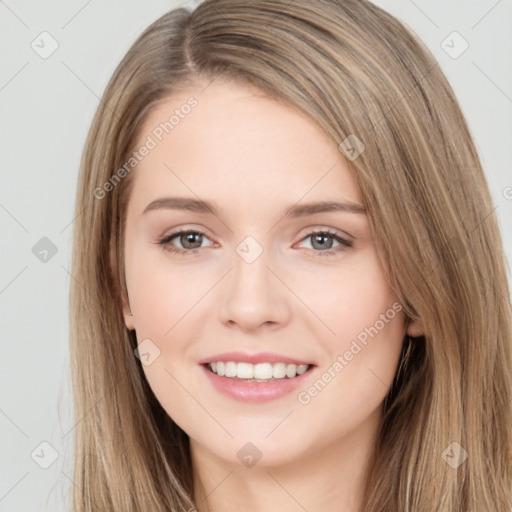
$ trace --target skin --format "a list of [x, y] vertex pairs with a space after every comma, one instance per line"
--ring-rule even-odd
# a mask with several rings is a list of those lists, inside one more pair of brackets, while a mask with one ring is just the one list
[[[128, 205], [125, 246], [126, 278], [129, 304], [124, 307], [125, 326], [136, 331], [138, 343], [149, 338], [161, 353], [144, 371], [152, 390], [168, 414], [190, 436], [199, 511], [236, 511], [250, 507], [251, 511], [357, 511], [367, 461], [379, 421], [382, 405], [395, 373], [405, 332], [415, 337], [422, 332], [399, 311], [308, 404], [299, 403], [296, 392], [263, 404], [247, 404], [222, 395], [212, 387], [197, 361], [223, 351], [276, 352], [316, 363], [315, 373], [302, 391], [328, 370], [366, 327], [372, 326], [397, 300], [378, 258], [366, 214], [323, 212], [300, 218], [283, 217], [281, 211], [292, 204], [331, 200], [362, 204], [362, 197], [353, 173], [337, 146], [304, 114], [264, 96], [258, 90], [217, 80], [174, 94], [152, 112], [141, 130], [140, 143], [193, 94], [199, 104], [132, 170], [134, 182]], [[148, 203], [166, 196], [192, 197], [214, 202], [219, 215], [162, 208], [143, 213]], [[194, 241], [203, 246], [193, 255], [178, 256], [156, 242], [179, 229], [205, 231], [207, 235]], [[236, 253], [237, 245], [250, 234], [264, 250], [250, 265]], [[253, 443], [263, 456], [252, 468], [243, 465], [236, 454], [247, 442]], [[331, 237], [320, 248], [310, 234], [327, 230], [353, 242], [353, 247], [344, 247]], [[177, 236], [168, 244], [186, 251], [187, 240]], [[327, 242], [334, 255], [320, 255]]]

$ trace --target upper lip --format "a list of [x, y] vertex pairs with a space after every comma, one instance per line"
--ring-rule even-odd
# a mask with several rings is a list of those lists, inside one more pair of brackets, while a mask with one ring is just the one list
[[296, 358], [269, 352], [260, 352], [252, 354], [249, 354], [241, 352], [223, 352], [225, 353], [218, 354], [202, 359], [198, 364], [204, 364], [221, 361], [226, 362], [230, 361], [237, 362], [245, 362], [253, 364], [263, 363], [267, 362], [272, 363], [282, 362], [287, 364], [306, 365], [312, 365], [313, 363]]

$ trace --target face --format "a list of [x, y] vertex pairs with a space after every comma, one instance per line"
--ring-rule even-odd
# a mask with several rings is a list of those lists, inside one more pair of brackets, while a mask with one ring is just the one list
[[[125, 242], [125, 262], [129, 307], [125, 307], [125, 325], [136, 332], [144, 371], [152, 390], [167, 413], [190, 436], [193, 449], [228, 462], [246, 464], [257, 459], [270, 466], [295, 461], [323, 450], [347, 446], [376, 429], [381, 405], [393, 379], [405, 331], [405, 318], [378, 259], [357, 183], [339, 148], [306, 116], [267, 97], [255, 90], [216, 80], [204, 90], [193, 88], [170, 97], [150, 114], [141, 133], [139, 146], [151, 147], [135, 168], [127, 215]], [[317, 203], [342, 203], [338, 208], [312, 207]], [[164, 124], [175, 113], [172, 129]]]

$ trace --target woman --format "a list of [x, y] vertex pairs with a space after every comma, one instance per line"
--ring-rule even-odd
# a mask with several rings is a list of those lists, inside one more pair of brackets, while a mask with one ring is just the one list
[[511, 313], [504, 254], [490, 195], [468, 128], [451, 89], [430, 52], [394, 18], [367, 1], [207, 0], [192, 12], [177, 8], [156, 21], [135, 42], [111, 79], [90, 130], [79, 178], [71, 298], [71, 344], [77, 420], [74, 509], [85, 510], [312, 510], [356, 512], [494, 511], [511, 509]]

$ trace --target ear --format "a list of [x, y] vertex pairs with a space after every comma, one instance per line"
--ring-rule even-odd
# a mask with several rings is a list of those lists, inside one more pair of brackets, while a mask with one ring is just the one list
[[133, 330], [135, 329], [134, 322], [134, 318], [130, 310], [129, 305], [126, 305], [124, 299], [123, 302], [123, 315], [125, 323], [126, 326], [128, 330]]
[[[124, 322], [128, 330], [135, 330], [134, 322], [134, 318], [130, 308], [129, 303], [128, 297], [126, 297], [122, 289], [118, 285], [117, 296], [121, 299]], [[115, 255], [113, 244], [111, 244], [110, 248], [109, 259], [111, 271], [113, 276], [117, 276], [118, 272], [118, 267]]]
[[412, 337], [417, 337], [422, 336], [425, 334], [423, 326], [420, 320], [413, 320], [409, 318], [407, 322], [406, 331], [407, 334]]

